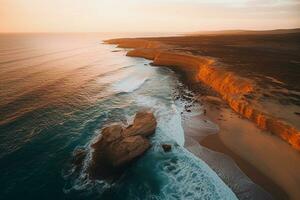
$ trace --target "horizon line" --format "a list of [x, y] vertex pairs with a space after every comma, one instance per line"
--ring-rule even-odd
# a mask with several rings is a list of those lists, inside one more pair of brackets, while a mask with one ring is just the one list
[[143, 31], [35, 31], [20, 31], [12, 32], [8, 31], [0, 32], [0, 34], [48, 34], [52, 33], [54, 34], [73, 33], [100, 33], [104, 34], [119, 33], [182, 33], [187, 33], [212, 32], [232, 31], [269, 31], [288, 30], [295, 30], [300, 29], [300, 27], [294, 27], [292, 28], [285, 28], [265, 29], [220, 29], [208, 30], [188, 31]]

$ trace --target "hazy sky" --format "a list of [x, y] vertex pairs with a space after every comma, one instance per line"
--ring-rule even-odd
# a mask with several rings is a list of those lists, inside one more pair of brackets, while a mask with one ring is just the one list
[[0, 0], [0, 32], [132, 32], [136, 31], [141, 32], [186, 32], [208, 30], [235, 29], [266, 29], [291, 28], [300, 27], [300, 0]]

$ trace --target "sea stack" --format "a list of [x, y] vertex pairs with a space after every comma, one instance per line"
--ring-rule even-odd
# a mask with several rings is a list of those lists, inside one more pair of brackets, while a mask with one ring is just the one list
[[134, 161], [139, 157], [145, 153], [151, 146], [149, 139], [146, 137], [148, 137], [155, 133], [156, 128], [157, 124], [155, 116], [152, 112], [145, 111], [141, 111], [136, 114], [133, 124], [129, 125], [128, 127], [124, 127], [123, 124], [112, 124], [102, 129], [100, 138], [92, 145], [93, 150], [92, 157], [92, 162], [89, 169], [90, 174], [91, 178], [97, 179], [98, 178], [109, 178], [122, 172], [124, 168]]

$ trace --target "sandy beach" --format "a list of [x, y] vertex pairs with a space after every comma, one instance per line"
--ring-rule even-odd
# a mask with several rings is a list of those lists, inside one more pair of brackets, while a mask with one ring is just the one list
[[[288, 195], [282, 187], [277, 184], [272, 178], [272, 174], [266, 175], [266, 171], [260, 171], [258, 164], [253, 157], [254, 163], [252, 163], [242, 155], [243, 153], [240, 147], [235, 152], [232, 148], [241, 146], [248, 145], [248, 143], [245, 139], [243, 143], [233, 142], [235, 143], [225, 144], [224, 137], [226, 137], [226, 141], [231, 140], [233, 141], [237, 139], [236, 136], [241, 137], [245, 137], [249, 134], [249, 130], [257, 129], [254, 125], [241, 118], [236, 114], [229, 109], [226, 105], [214, 104], [206, 101], [205, 105], [207, 117], [219, 126], [219, 130], [217, 133], [209, 135], [203, 139], [198, 141], [201, 145], [218, 152], [223, 153], [231, 157], [242, 171], [255, 183], [259, 185], [268, 192], [273, 195], [273, 199], [289, 199]], [[271, 159], [268, 158], [268, 156], [264, 156], [263, 159], [270, 166]], [[259, 130], [252, 131], [261, 134], [266, 134], [268, 133], [263, 133]], [[232, 130], [231, 127], [236, 127], [236, 130]], [[273, 138], [270, 140], [277, 140], [277, 138]], [[263, 145], [268, 145], [268, 142], [264, 141], [267, 142]], [[272, 152], [268, 152], [267, 154], [272, 154]], [[240, 127], [236, 126], [240, 123]], [[280, 168], [278, 172], [275, 173], [280, 173]]]
[[241, 169], [255, 182], [271, 193], [279, 199], [285, 199], [286, 197], [283, 191], [287, 193], [291, 199], [297, 199], [300, 195], [298, 190], [299, 176], [297, 175], [298, 167], [300, 163], [299, 154], [282, 141], [266, 132], [260, 130], [247, 120], [243, 119], [228, 109], [224, 108], [218, 110], [214, 108], [211, 108], [207, 110], [209, 118], [219, 125], [220, 129], [219, 133], [214, 135], [209, 136], [200, 142], [203, 145], [211, 149], [225, 153], [234, 159]]

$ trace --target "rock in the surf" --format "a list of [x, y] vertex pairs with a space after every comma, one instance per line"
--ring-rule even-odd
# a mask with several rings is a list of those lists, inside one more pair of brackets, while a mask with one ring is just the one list
[[80, 149], [76, 149], [73, 153], [73, 156], [72, 163], [75, 167], [75, 171], [77, 171], [81, 169], [83, 165], [83, 162], [87, 154], [87, 151], [85, 149], [79, 148]]
[[133, 124], [125, 128], [120, 124], [113, 124], [102, 129], [101, 137], [92, 145], [93, 150], [92, 157], [92, 162], [89, 169], [90, 174], [91, 178], [105, 178], [110, 177], [122, 171], [124, 167], [128, 165], [146, 152], [151, 146], [150, 141], [146, 138], [154, 133], [157, 125], [156, 119], [153, 114], [154, 113], [143, 111], [136, 114]]
[[164, 152], [170, 152], [172, 148], [173, 147], [169, 144], [162, 144], [162, 149], [163, 147]]

